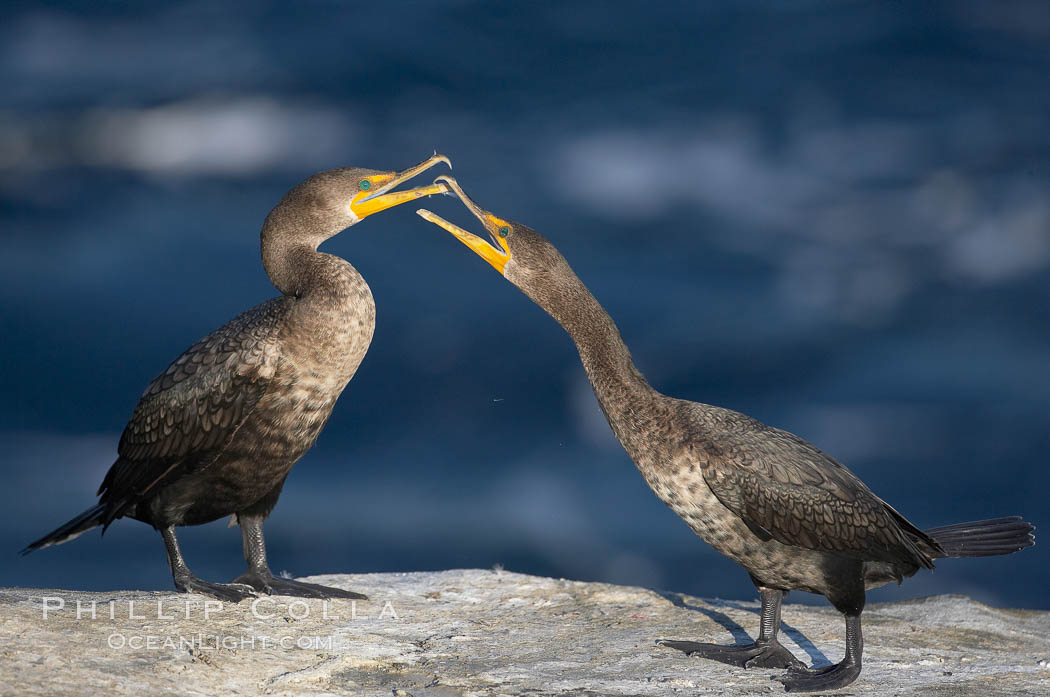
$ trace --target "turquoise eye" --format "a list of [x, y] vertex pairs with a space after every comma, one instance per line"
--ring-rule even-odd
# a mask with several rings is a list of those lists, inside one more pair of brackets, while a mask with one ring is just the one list
[[362, 191], [366, 191], [370, 189], [371, 185], [370, 181], [366, 179], [360, 182], [359, 186]]
[[510, 228], [508, 226], [504, 226], [499, 229], [499, 235], [502, 237], [506, 237], [508, 236], [510, 232]]

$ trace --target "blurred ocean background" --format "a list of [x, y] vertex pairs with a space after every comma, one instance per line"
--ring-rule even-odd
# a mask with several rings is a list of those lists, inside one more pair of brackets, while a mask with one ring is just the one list
[[[1050, 5], [1045, 0], [633, 2], [210, 3], [197, 0], [161, 6], [110, 2], [8, 2], [0, 13], [0, 508], [0, 584], [91, 589], [171, 589], [160, 536], [130, 519], [64, 546], [17, 558], [20, 547], [87, 507], [114, 456], [119, 435], [144, 386], [190, 343], [275, 292], [260, 266], [257, 231], [269, 210], [291, 186], [315, 171], [348, 164], [398, 170], [439, 151], [450, 156], [465, 188], [490, 211], [532, 225], [553, 240], [617, 321], [642, 371], [665, 393], [733, 408], [809, 439], [849, 467], [920, 527], [1018, 513], [1041, 527], [1041, 545], [1008, 558], [954, 561], [868, 597], [875, 601], [951, 592], [1006, 606], [1050, 609], [1050, 151]], [[449, 235], [419, 220], [410, 204], [367, 221], [325, 244], [364, 273], [379, 305], [375, 343], [316, 446], [296, 467], [267, 526], [271, 565], [298, 574], [503, 566], [510, 570], [750, 600], [756, 594], [743, 570], [705, 545], [649, 491], [605, 424], [568, 338], [551, 319]], [[206, 580], [229, 580], [243, 570], [238, 531], [217, 523], [180, 532], [189, 565]], [[433, 198], [424, 205], [474, 230], [474, 222], [452, 198]]]

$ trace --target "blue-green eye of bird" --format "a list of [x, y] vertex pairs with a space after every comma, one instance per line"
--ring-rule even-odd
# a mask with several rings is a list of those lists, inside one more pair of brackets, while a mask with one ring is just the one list
[[499, 230], [499, 235], [502, 237], [507, 237], [511, 229], [507, 226], [502, 226]]
[[371, 186], [371, 182], [368, 180], [362, 180], [359, 186], [362, 191], [367, 191]]

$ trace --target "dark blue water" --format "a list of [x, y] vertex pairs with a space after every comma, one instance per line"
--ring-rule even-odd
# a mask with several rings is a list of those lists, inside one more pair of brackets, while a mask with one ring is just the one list
[[[921, 526], [1018, 513], [1050, 531], [1050, 89], [1050, 7], [1044, 2], [696, 2], [484, 3], [452, 1], [384, 5], [185, 2], [167, 10], [94, 3], [9, 4], [0, 27], [0, 456], [3, 468], [0, 584], [88, 588], [170, 588], [158, 534], [134, 520], [19, 560], [16, 550], [87, 506], [115, 454], [117, 438], [144, 385], [199, 336], [275, 293], [260, 267], [257, 230], [270, 207], [295, 183], [314, 171], [347, 164], [397, 170], [440, 150], [454, 160], [456, 177], [489, 210], [533, 226], [554, 241], [609, 310], [653, 385], [670, 394], [734, 408], [809, 439], [850, 466], [879, 494]], [[502, 566], [516, 571], [636, 584], [734, 599], [755, 595], [744, 571], [703, 544], [652, 495], [603, 422], [568, 338], [553, 321], [460, 244], [404, 207], [361, 223], [325, 246], [352, 261], [370, 281], [379, 309], [375, 342], [315, 449], [297, 466], [267, 527], [273, 566], [298, 574]], [[873, 600], [955, 591], [1001, 605], [1050, 608], [1050, 544], [1006, 558], [948, 562]], [[181, 533], [189, 563], [206, 579], [227, 580], [242, 570], [238, 532], [217, 523]], [[454, 199], [433, 199], [427, 207], [469, 225]]]

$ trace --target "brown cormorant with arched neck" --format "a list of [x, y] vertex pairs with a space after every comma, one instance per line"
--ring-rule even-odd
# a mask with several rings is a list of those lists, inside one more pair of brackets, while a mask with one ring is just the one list
[[[848, 469], [801, 438], [727, 409], [669, 397], [654, 390], [636, 368], [613, 321], [550, 242], [529, 227], [495, 216], [473, 203], [451, 177], [441, 177], [482, 223], [491, 241], [478, 237], [424, 209], [417, 213], [447, 230], [493, 266], [562, 325], [574, 341], [591, 384], [610, 426], [654, 492], [706, 542], [747, 569], [761, 596], [760, 634], [753, 644], [730, 646], [681, 641], [660, 642], [682, 651], [739, 666], [789, 668], [789, 672], [777, 677], [789, 691], [814, 691], [840, 688], [854, 681], [861, 671], [862, 641], [860, 618], [866, 590], [908, 577], [940, 558], [1008, 554], [1034, 544], [1033, 526], [1016, 517], [959, 524], [921, 531], [875, 495]], [[810, 671], [778, 642], [781, 600], [793, 588], [824, 595], [846, 618], [846, 652], [841, 664]]]
[[[88, 530], [126, 516], [145, 522], [161, 531], [176, 589], [201, 593], [236, 602], [260, 592], [307, 597], [364, 598], [362, 594], [275, 577], [267, 564], [262, 524], [275, 505], [291, 467], [312, 447], [344, 388], [355, 373], [370, 344], [375, 326], [375, 305], [367, 282], [346, 260], [317, 250], [322, 242], [373, 214], [423, 196], [447, 191], [443, 184], [396, 192], [392, 189], [448, 158], [436, 155], [401, 173], [358, 168], [342, 168], [315, 174], [289, 191], [267, 216], [260, 233], [263, 268], [281, 295], [248, 310], [191, 346], [146, 388], [120, 439], [117, 459], [101, 484], [99, 503], [26, 548], [23, 553], [70, 540]], [[183, 560], [174, 527], [207, 523], [232, 514], [240, 526], [248, 571], [229, 584], [209, 583], [195, 576]]]

